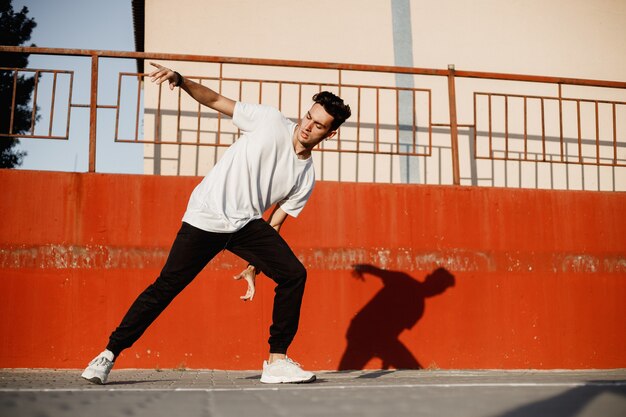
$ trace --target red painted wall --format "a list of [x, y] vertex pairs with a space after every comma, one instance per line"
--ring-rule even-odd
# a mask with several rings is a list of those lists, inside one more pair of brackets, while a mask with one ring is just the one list
[[[404, 367], [459, 368], [626, 368], [626, 194], [438, 186], [385, 185], [320, 182], [301, 218], [288, 220], [282, 233], [309, 270], [300, 331], [289, 353], [309, 369]], [[81, 368], [106, 345], [107, 338], [138, 293], [156, 278], [180, 223], [188, 197], [200, 178], [34, 172], [0, 170], [3, 197], [0, 201], [0, 367]], [[260, 275], [257, 296], [253, 302], [240, 302], [246, 285], [230, 278], [246, 264], [226, 252], [214, 260], [159, 318], [140, 340], [117, 360], [116, 368], [173, 368], [259, 369], [266, 354], [274, 283]], [[363, 281], [352, 273], [351, 264], [370, 264], [386, 271], [363, 275]]]

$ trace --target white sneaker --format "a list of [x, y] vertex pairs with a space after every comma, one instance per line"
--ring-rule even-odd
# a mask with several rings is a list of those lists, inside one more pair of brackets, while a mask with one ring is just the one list
[[93, 383], [102, 385], [105, 384], [111, 369], [114, 364], [114, 354], [106, 349], [90, 362], [88, 366], [82, 374], [81, 377]]
[[306, 383], [315, 381], [316, 377], [312, 372], [304, 371], [297, 362], [294, 361], [289, 358], [277, 360], [270, 364], [265, 360], [263, 364], [263, 372], [261, 378], [261, 383]]

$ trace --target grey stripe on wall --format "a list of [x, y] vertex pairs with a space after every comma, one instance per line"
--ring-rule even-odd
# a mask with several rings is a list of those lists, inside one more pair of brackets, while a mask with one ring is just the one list
[[[412, 30], [410, 7], [410, 0], [391, 0], [394, 55], [394, 64], [398, 66], [413, 67], [413, 53]], [[411, 146], [413, 142], [412, 132], [413, 116], [413, 101], [411, 92], [400, 92], [398, 115], [400, 126], [399, 140], [402, 151], [411, 151]], [[419, 172], [419, 157], [400, 156], [400, 174], [402, 183], [420, 183]], [[406, 74], [396, 74], [396, 86], [406, 88], [414, 88], [413, 76]]]

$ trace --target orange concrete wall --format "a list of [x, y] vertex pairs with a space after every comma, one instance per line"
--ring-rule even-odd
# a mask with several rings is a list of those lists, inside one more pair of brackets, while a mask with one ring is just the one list
[[[468, 187], [319, 183], [300, 219], [287, 221], [282, 233], [309, 270], [300, 331], [289, 353], [309, 369], [404, 367], [417, 366], [436, 368], [626, 368], [626, 193], [614, 193], [528, 190]], [[139, 292], [156, 278], [177, 230], [190, 192], [200, 178], [31, 172], [2, 170], [0, 209], [0, 367], [81, 368], [106, 345], [108, 336]], [[266, 355], [273, 291], [272, 281], [260, 275], [256, 300], [246, 303], [238, 299], [245, 291], [244, 284], [231, 279], [245, 264], [230, 254], [222, 254], [179, 296], [136, 345], [122, 354], [115, 367], [258, 369]], [[350, 272], [354, 263], [370, 264], [388, 271], [359, 279]], [[429, 273], [434, 283], [454, 279], [455, 285], [438, 293], [423, 283]]]

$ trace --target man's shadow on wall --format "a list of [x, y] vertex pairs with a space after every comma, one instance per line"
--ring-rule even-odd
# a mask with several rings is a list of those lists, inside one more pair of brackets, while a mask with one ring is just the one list
[[424, 314], [425, 298], [441, 294], [448, 288], [455, 285], [455, 277], [444, 268], [438, 268], [426, 277], [422, 283], [403, 272], [383, 270], [372, 265], [360, 264], [353, 266], [353, 276], [364, 281], [366, 274], [381, 279], [384, 286], [353, 318], [347, 332], [347, 347], [338, 366], [338, 370], [352, 370], [363, 369], [372, 358], [379, 358], [382, 362], [382, 369], [419, 369], [423, 367], [407, 347], [399, 339], [399, 335], [405, 330], [412, 328]]

